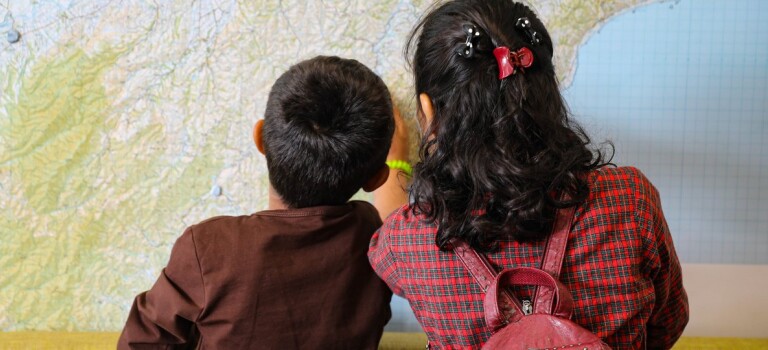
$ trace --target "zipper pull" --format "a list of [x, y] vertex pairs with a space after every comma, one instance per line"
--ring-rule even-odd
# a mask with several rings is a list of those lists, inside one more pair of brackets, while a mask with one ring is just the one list
[[532, 314], [533, 310], [532, 304], [530, 300], [525, 299], [523, 300], [522, 301], [522, 310], [524, 314], [524, 315], [528, 315]]

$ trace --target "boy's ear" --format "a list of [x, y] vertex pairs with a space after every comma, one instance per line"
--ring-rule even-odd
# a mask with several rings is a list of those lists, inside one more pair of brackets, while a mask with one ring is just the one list
[[377, 189], [385, 183], [390, 173], [390, 168], [385, 164], [380, 170], [375, 173], [372, 178], [367, 181], [363, 186], [362, 189], [367, 192], [372, 192]]
[[263, 142], [263, 128], [264, 120], [262, 119], [257, 122], [254, 126], [253, 132], [253, 136], [254, 142], [256, 146], [260, 153], [265, 154]]
[[422, 130], [427, 130], [433, 119], [434, 115], [434, 110], [432, 100], [428, 94], [424, 93], [420, 93], [419, 96], [420, 109], [423, 119], [419, 118], [422, 125], [420, 125]]

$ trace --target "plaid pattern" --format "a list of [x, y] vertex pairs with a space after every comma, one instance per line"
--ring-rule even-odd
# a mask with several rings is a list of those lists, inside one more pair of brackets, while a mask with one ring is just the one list
[[[680, 336], [688, 320], [688, 302], [682, 283], [680, 266], [667, 225], [664, 219], [657, 190], [639, 170], [629, 167], [600, 169], [589, 174], [590, 197], [576, 212], [560, 279], [574, 296], [574, 321], [595, 333], [616, 349], [669, 349]], [[432, 349], [478, 349], [491, 335], [484, 322], [482, 302], [484, 295], [454, 253], [439, 251], [434, 242], [436, 226], [408, 213], [406, 206], [391, 215], [380, 230], [372, 238], [369, 255], [372, 266], [394, 292], [408, 300], [429, 339]], [[522, 244], [505, 240], [499, 251], [486, 256], [497, 271], [505, 268], [526, 266], [539, 267], [543, 258], [544, 242]], [[531, 288], [518, 292], [519, 297], [530, 298]]]

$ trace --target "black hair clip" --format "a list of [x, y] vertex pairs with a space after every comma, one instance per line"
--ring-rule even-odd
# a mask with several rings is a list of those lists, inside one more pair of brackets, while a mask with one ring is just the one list
[[474, 54], [475, 50], [475, 46], [473, 40], [481, 35], [478, 29], [473, 25], [469, 24], [465, 24], [463, 27], [464, 32], [467, 36], [464, 46], [460, 47], [457, 51], [458, 55], [465, 58], [472, 58]]
[[538, 45], [541, 41], [541, 35], [533, 29], [530, 20], [526, 17], [522, 17], [517, 20], [516, 24], [516, 28], [526, 34], [531, 45]]

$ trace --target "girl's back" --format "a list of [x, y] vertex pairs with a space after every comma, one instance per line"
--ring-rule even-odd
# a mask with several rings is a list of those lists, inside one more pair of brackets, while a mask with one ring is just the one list
[[[639, 170], [632, 168], [603, 168], [589, 174], [587, 181], [590, 189], [590, 197], [577, 208], [560, 279], [574, 297], [574, 320], [602, 338], [615, 349], [669, 348], [676, 341], [687, 321], [687, 303], [686, 295], [683, 290], [679, 264], [661, 208], [657, 191]], [[374, 268], [395, 292], [408, 300], [434, 348], [478, 348], [491, 336], [483, 317], [483, 293], [452, 251], [442, 251], [435, 246], [436, 225], [425, 222], [423, 216], [410, 214], [407, 206], [395, 213], [373, 238], [369, 256]], [[513, 267], [540, 267], [546, 241], [520, 243], [506, 239], [500, 243], [500, 250], [485, 255], [497, 271]], [[530, 298], [529, 289], [517, 295], [523, 299]]]
[[527, 6], [508, 0], [452, 0], [437, 6], [418, 24], [409, 43], [423, 132], [420, 148], [421, 161], [415, 166], [411, 191], [412, 204], [389, 217], [373, 241], [369, 256], [374, 268], [394, 291], [408, 300], [433, 344], [440, 348], [479, 348], [490, 336], [483, 319], [482, 293], [452, 251], [449, 242], [460, 238], [478, 251], [485, 253], [496, 269], [524, 266], [538, 266], [558, 208], [577, 207], [560, 279], [575, 298], [574, 320], [597, 334], [615, 348], [669, 348], [681, 334], [688, 318], [686, 296], [681, 283], [680, 267], [662, 211], [657, 191], [636, 168], [610, 168], [610, 153], [593, 146], [587, 135], [571, 117], [559, 90], [553, 63], [553, 43], [544, 25]]

